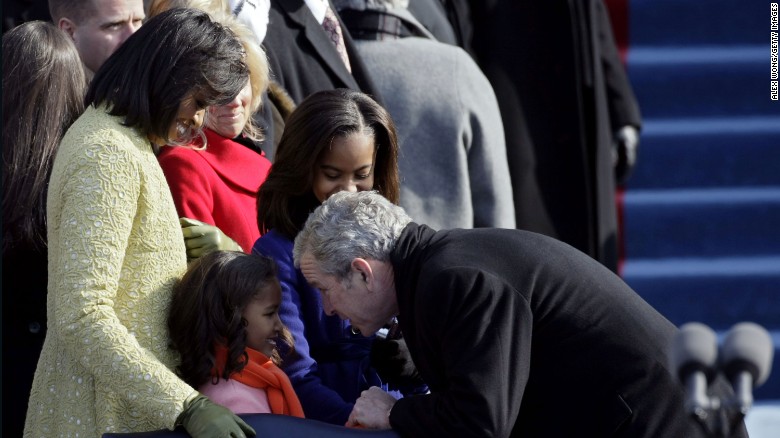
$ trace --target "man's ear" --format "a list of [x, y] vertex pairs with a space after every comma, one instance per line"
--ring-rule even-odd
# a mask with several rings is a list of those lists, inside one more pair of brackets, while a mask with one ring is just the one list
[[66, 33], [67, 33], [72, 40], [74, 40], [74, 35], [77, 25], [71, 20], [67, 18], [63, 17], [58, 21], [57, 26]]
[[361, 277], [363, 281], [367, 283], [367, 287], [370, 289], [372, 288], [373, 278], [373, 273], [372, 269], [370, 265], [365, 259], [360, 258], [356, 258], [352, 260], [351, 266], [352, 270], [358, 273]]

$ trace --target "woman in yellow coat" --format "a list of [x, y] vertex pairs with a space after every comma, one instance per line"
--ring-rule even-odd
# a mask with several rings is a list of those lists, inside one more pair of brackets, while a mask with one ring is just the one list
[[177, 377], [172, 370], [178, 359], [169, 348], [166, 320], [174, 283], [186, 269], [185, 244], [171, 195], [151, 144], [188, 143], [199, 133], [206, 106], [230, 102], [246, 83], [248, 75], [241, 46], [234, 34], [202, 12], [175, 8], [150, 20], [109, 58], [93, 79], [86, 97], [87, 110], [67, 131], [55, 158], [48, 194], [48, 331], [34, 379], [25, 427], [25, 437], [79, 436], [99, 437], [106, 432], [137, 432], [182, 426], [194, 437], [254, 435], [254, 431], [226, 409], [211, 402]]

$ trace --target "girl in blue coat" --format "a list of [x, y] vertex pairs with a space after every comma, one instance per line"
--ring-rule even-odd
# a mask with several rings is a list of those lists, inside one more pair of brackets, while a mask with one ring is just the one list
[[271, 257], [276, 261], [282, 290], [281, 319], [293, 334], [297, 356], [284, 361], [283, 368], [290, 378], [307, 417], [335, 424], [345, 424], [355, 401], [362, 391], [372, 386], [388, 387], [371, 364], [370, 355], [374, 337], [366, 337], [351, 329], [349, 322], [324, 314], [319, 292], [308, 284], [299, 270], [294, 267], [292, 253], [293, 241], [311, 211], [332, 194], [343, 190], [352, 191], [376, 190], [396, 205], [399, 199], [399, 180], [397, 168], [398, 147], [395, 126], [387, 111], [365, 94], [347, 89], [338, 89], [314, 93], [303, 101], [290, 116], [267, 179], [258, 192], [258, 226], [263, 235], [253, 246], [252, 252]]

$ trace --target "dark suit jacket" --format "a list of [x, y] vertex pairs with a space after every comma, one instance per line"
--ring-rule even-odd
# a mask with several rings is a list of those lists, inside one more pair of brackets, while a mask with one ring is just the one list
[[684, 390], [666, 366], [668, 345], [678, 330], [610, 271], [584, 254], [559, 241], [534, 233], [519, 230], [493, 229], [434, 231], [426, 226], [412, 223], [404, 230], [391, 255], [398, 301], [400, 325], [414, 362], [432, 394], [400, 399], [390, 413], [391, 426], [405, 436], [478, 436], [611, 437], [683, 437], [702, 436], [684, 410]]
[[[345, 44], [350, 61], [352, 73], [346, 68], [334, 46], [303, 0], [273, 0], [270, 8], [268, 29], [263, 44], [266, 50], [272, 75], [290, 95], [297, 105], [310, 94], [318, 91], [339, 88], [348, 88], [366, 93], [382, 104], [381, 99], [362, 62], [345, 25], [341, 23]], [[337, 10], [331, 5], [332, 10]]]

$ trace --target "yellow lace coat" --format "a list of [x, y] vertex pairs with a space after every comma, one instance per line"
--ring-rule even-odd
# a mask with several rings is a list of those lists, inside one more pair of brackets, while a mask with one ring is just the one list
[[185, 401], [194, 391], [171, 371], [178, 358], [169, 348], [166, 320], [174, 281], [186, 270], [186, 253], [174, 204], [165, 179], [147, 139], [136, 130], [121, 125], [120, 120], [90, 106], [66, 133], [55, 160], [48, 193], [48, 332], [36, 372], [26, 420], [25, 437], [100, 437], [105, 431], [132, 432], [173, 427]]

